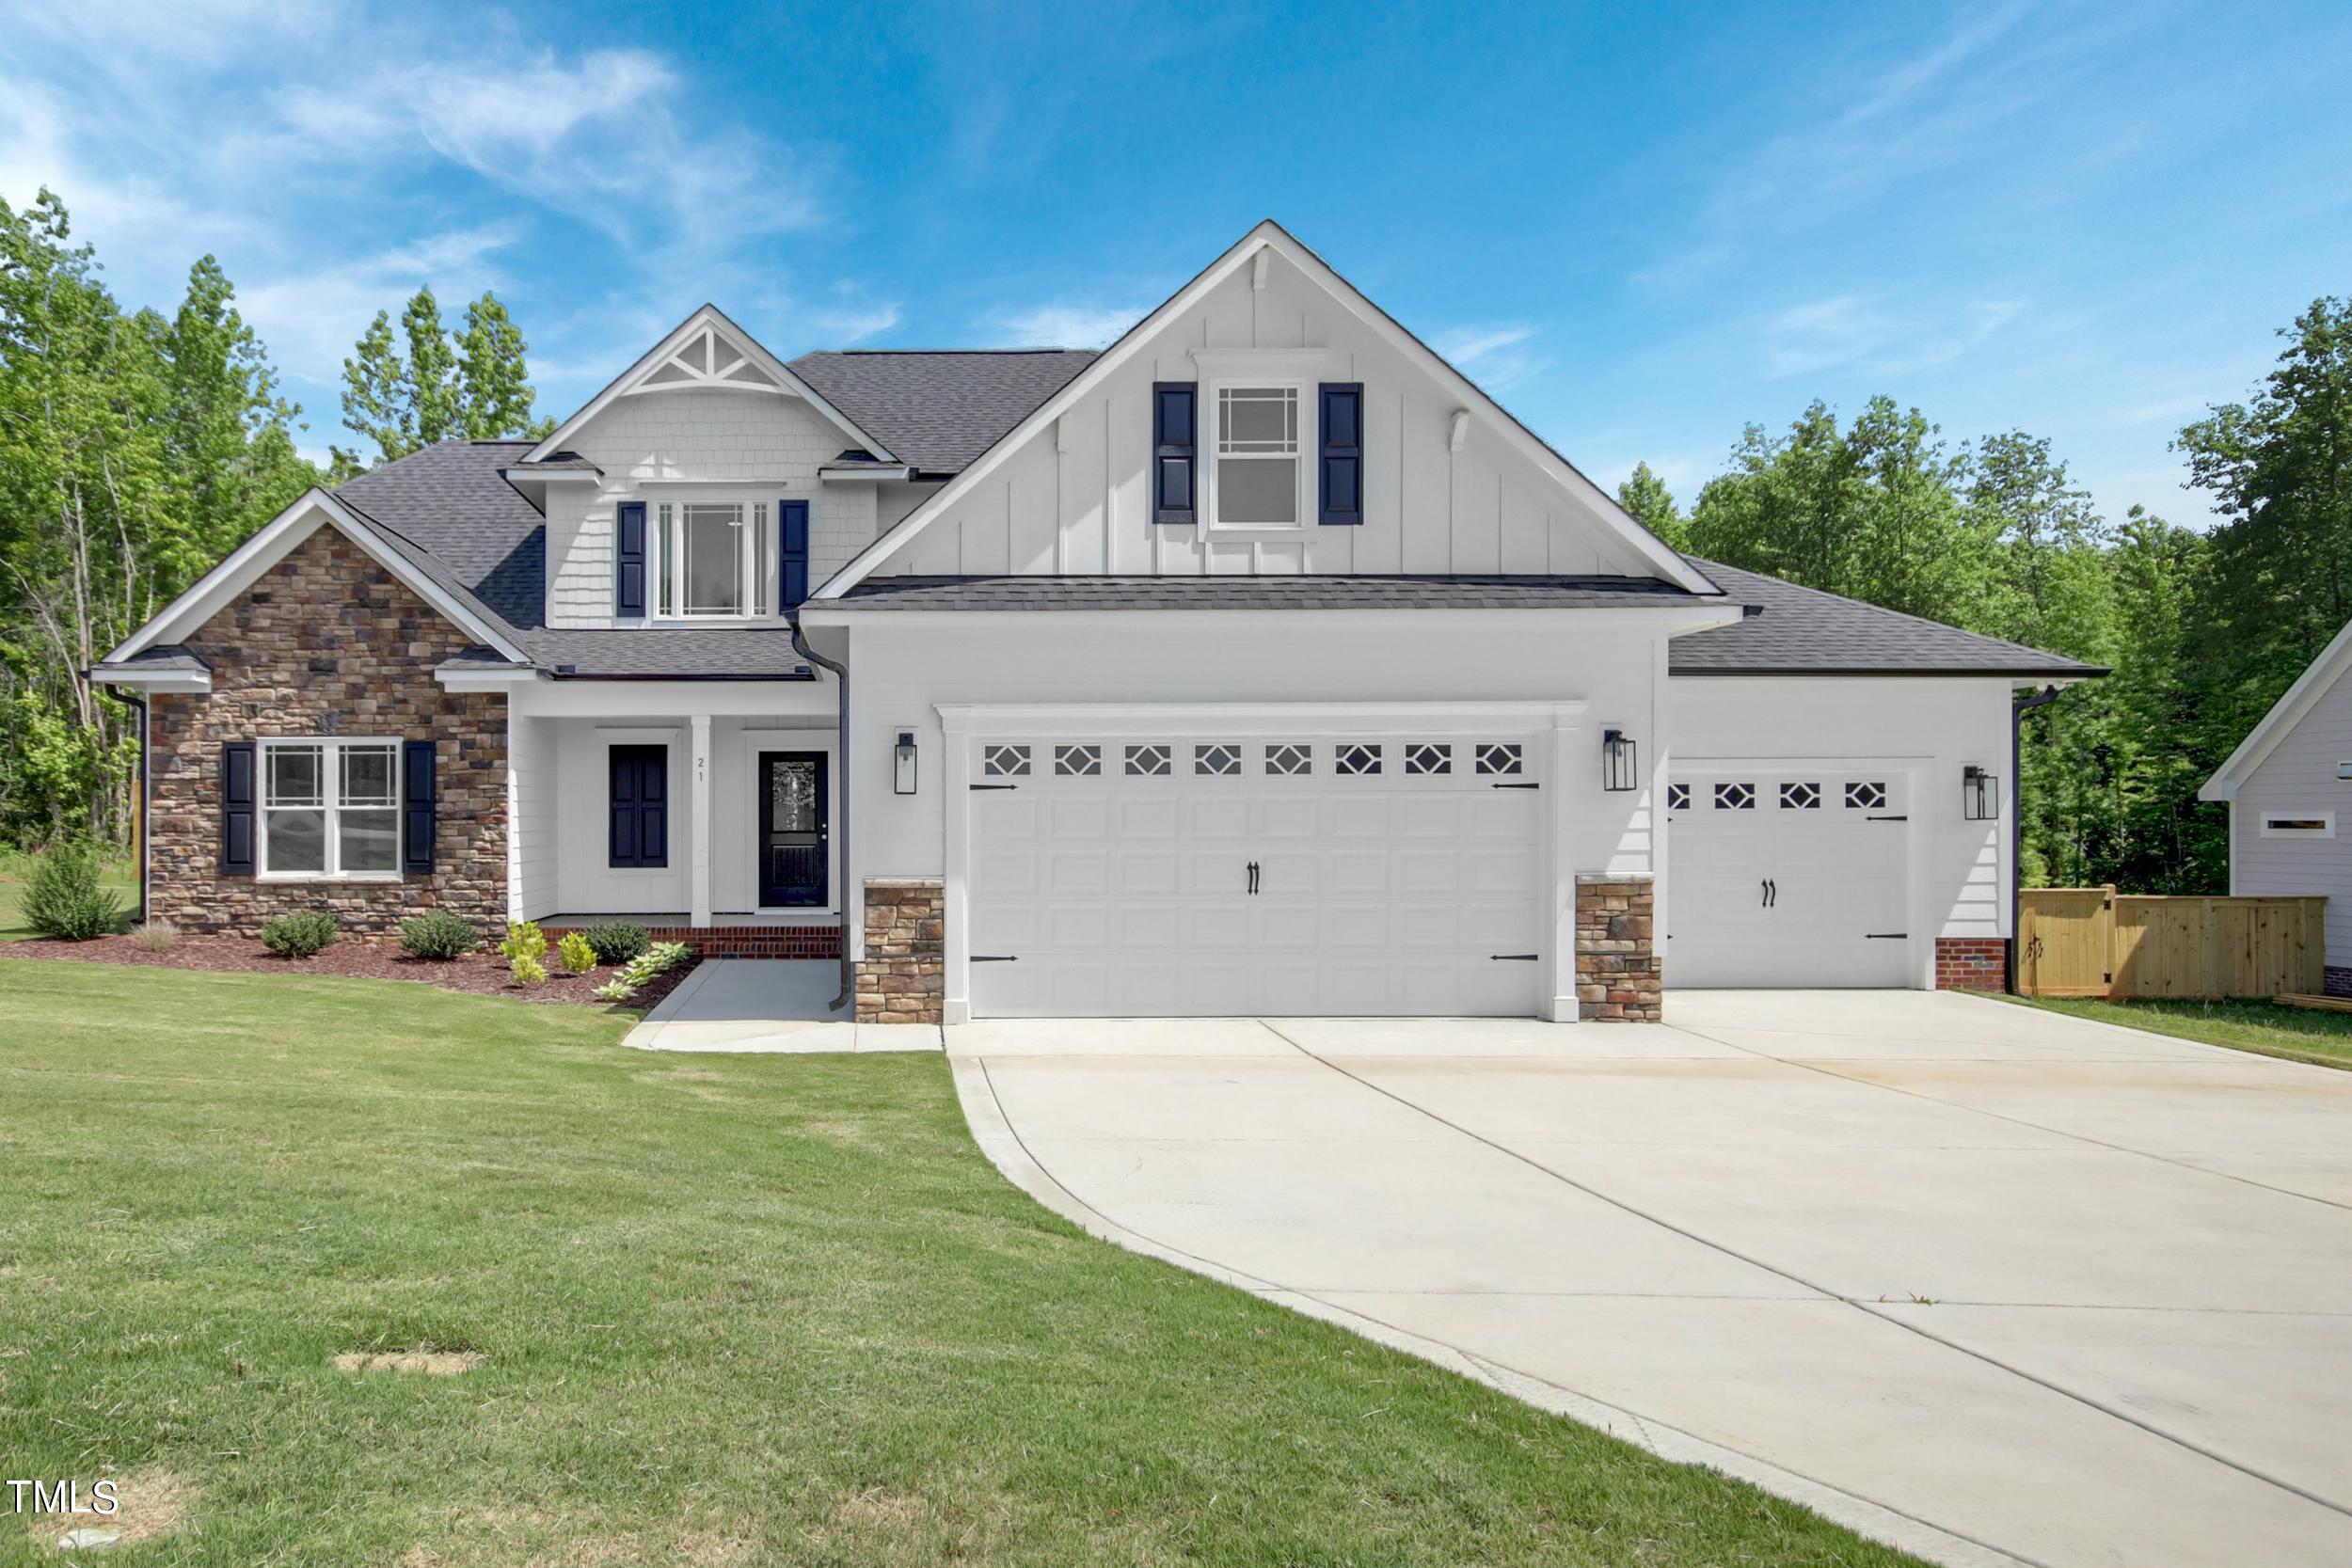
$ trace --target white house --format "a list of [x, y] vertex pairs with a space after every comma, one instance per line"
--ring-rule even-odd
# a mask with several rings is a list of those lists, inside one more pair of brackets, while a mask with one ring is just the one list
[[446, 443], [301, 500], [91, 672], [150, 707], [149, 905], [197, 929], [244, 930], [271, 910], [311, 904], [374, 929], [424, 904], [564, 926], [628, 914], [723, 952], [847, 958], [865, 1017], [1310, 1013], [1656, 1017], [1661, 975], [1674, 985], [1997, 986], [2010, 928], [2010, 705], [2014, 690], [2098, 673], [2070, 660], [1682, 557], [1283, 229], [1255, 228], [1105, 352], [818, 353], [783, 364], [714, 308], [699, 310], [542, 442]]
[[2234, 895], [2327, 895], [2325, 990], [2331, 995], [2352, 995], [2352, 836], [2339, 837], [2338, 816], [2352, 790], [2352, 689], [2343, 678], [2352, 667], [2352, 624], [2344, 626], [2200, 789], [2201, 799], [2229, 803], [2231, 894]]

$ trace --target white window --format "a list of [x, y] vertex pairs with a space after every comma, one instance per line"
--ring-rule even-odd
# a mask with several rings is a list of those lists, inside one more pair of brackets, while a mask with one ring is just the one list
[[675, 618], [767, 616], [773, 602], [774, 551], [767, 502], [696, 500], [658, 502], [653, 546], [656, 553], [657, 615]]
[[1307, 467], [1301, 446], [1303, 386], [1295, 382], [1216, 386], [1213, 403], [1213, 477], [1210, 500], [1213, 525], [1225, 527], [1295, 528], [1305, 522], [1304, 478]]
[[2334, 816], [2331, 812], [2306, 812], [2302, 813], [2266, 813], [2262, 816], [2261, 835], [2265, 838], [2332, 838], [2335, 832]]
[[399, 740], [321, 738], [260, 742], [260, 758], [262, 780], [259, 868], [262, 878], [277, 879], [378, 878], [396, 880], [400, 874]]

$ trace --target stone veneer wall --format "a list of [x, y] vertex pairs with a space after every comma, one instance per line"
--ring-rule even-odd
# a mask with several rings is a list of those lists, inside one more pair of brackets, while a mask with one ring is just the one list
[[894, 1023], [938, 1023], [943, 1022], [945, 887], [939, 879], [871, 879], [865, 883], [864, 957], [855, 967], [855, 1016], [859, 1022]]
[[1580, 1019], [1599, 1022], [1660, 1022], [1662, 1018], [1662, 967], [1654, 946], [1654, 893], [1649, 878], [1579, 875], [1575, 892], [1575, 967]]
[[1937, 938], [1935, 945], [1935, 989], [2002, 992], [2006, 986], [2007, 940], [1999, 938]]
[[[495, 932], [506, 916], [507, 705], [502, 694], [453, 694], [435, 683], [432, 669], [471, 641], [332, 527], [322, 527], [184, 642], [213, 669], [214, 690], [207, 694], [155, 694], [151, 704], [151, 913], [191, 932], [252, 936], [270, 915], [300, 909], [327, 909], [353, 933], [382, 934], [406, 915], [437, 905]], [[220, 748], [228, 740], [334, 736], [438, 740], [436, 872], [395, 881], [271, 882], [219, 873]]]

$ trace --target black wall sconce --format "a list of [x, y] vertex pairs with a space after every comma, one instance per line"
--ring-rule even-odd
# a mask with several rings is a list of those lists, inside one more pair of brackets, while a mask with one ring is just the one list
[[1631, 791], [1637, 788], [1636, 743], [1622, 732], [1613, 728], [1603, 731], [1602, 754], [1604, 789], [1613, 792]]
[[914, 732], [910, 730], [898, 731], [894, 752], [894, 794], [900, 796], [912, 796], [917, 794], [917, 750]]
[[1971, 820], [1993, 820], [1999, 815], [1998, 779], [1976, 765], [1968, 765], [1963, 768], [1962, 789], [1964, 818]]

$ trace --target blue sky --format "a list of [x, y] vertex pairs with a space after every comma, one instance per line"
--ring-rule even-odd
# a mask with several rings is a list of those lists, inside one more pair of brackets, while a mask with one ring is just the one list
[[1955, 438], [2018, 426], [2048, 436], [2110, 514], [2137, 501], [2185, 523], [2207, 520], [2166, 442], [2206, 402], [2242, 397], [2278, 351], [2272, 332], [2318, 293], [2352, 293], [2352, 14], [2341, 5], [1280, 6], [673, 7], [659, 4], [365, 8], [294, 0], [0, 1], [0, 197], [58, 188], [127, 302], [169, 306], [197, 255], [217, 253], [310, 420], [309, 451], [339, 438], [338, 367], [370, 317], [430, 281], [448, 306], [494, 287], [527, 330], [543, 411], [568, 412], [706, 297], [777, 349], [1104, 341], [1263, 216], [1274, 215], [1597, 477], [1613, 483], [1645, 458], [1689, 500], [1750, 420], [1780, 427], [1816, 396], [1851, 411], [1874, 391], [1917, 405]]

